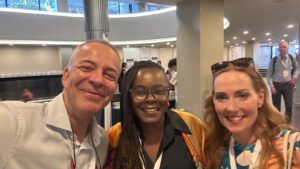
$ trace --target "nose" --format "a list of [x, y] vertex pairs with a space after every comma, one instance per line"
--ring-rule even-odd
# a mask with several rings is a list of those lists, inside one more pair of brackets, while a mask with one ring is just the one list
[[227, 105], [225, 109], [225, 111], [230, 112], [236, 112], [238, 110], [238, 106], [237, 102], [233, 99], [230, 99], [227, 104]]
[[101, 86], [103, 83], [103, 71], [101, 69], [97, 69], [99, 70], [96, 70], [92, 72], [91, 71], [90, 82], [95, 86]]
[[149, 90], [148, 90], [145, 100], [146, 101], [155, 101], [155, 99], [152, 92]]

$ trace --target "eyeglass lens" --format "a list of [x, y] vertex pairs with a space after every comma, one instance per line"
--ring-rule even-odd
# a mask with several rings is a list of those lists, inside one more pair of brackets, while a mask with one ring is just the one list
[[142, 101], [149, 97], [149, 93], [151, 93], [153, 98], [157, 100], [166, 100], [168, 98], [168, 94], [169, 92], [168, 87], [162, 86], [157, 86], [150, 89], [150, 90], [144, 87], [140, 87], [134, 88], [131, 90], [132, 95], [134, 100], [138, 101]]

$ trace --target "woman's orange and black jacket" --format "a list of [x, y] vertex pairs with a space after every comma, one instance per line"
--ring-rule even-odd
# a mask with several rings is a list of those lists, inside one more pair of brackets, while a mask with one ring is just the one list
[[[187, 112], [183, 112], [175, 110], [174, 110], [182, 119], [186, 124], [191, 132], [190, 134], [182, 132], [181, 133], [182, 136], [192, 156], [195, 163], [196, 169], [200, 169], [205, 166], [204, 145], [205, 137], [205, 132], [206, 132], [203, 124], [200, 119], [199, 119], [193, 115]], [[114, 165], [112, 165], [116, 150], [118, 146], [119, 139], [121, 132], [121, 123], [118, 123], [111, 128], [107, 131], [107, 132], [109, 139], [109, 153], [108, 155], [105, 169], [111, 168]]]

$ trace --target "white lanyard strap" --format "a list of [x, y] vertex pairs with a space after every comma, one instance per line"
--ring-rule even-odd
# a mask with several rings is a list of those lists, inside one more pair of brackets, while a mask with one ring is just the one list
[[[161, 164], [163, 152], [162, 151], [159, 157], [156, 161], [154, 165], [154, 168], [152, 169], [159, 169]], [[143, 157], [140, 157], [140, 159], [144, 165], [143, 164], [143, 169], [145, 169], [145, 165], [147, 165], [143, 163]], [[140, 138], [139, 136], [140, 143], [141, 142], [142, 142]]]
[[161, 164], [163, 152], [162, 152], [159, 157], [156, 161], [154, 167], [154, 169], [159, 169]]
[[285, 62], [285, 64], [281, 58], [280, 58], [282, 63], [285, 68], [289, 67], [288, 66], [288, 57], [287, 57]]
[[[261, 141], [258, 139], [257, 139], [254, 150], [252, 158], [250, 159], [249, 168], [249, 169], [253, 169], [256, 162], [258, 158], [259, 154], [261, 150]], [[232, 135], [231, 138], [229, 148], [229, 156], [231, 169], [237, 169], [235, 157], [234, 144], [234, 139]]]

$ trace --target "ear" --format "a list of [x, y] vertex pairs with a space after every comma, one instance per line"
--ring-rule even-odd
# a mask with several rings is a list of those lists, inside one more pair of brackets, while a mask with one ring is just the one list
[[69, 71], [69, 69], [67, 66], [64, 70], [62, 77], [62, 83], [64, 88], [68, 86]]
[[263, 103], [264, 105], [265, 94], [264, 89], [261, 89], [258, 94], [258, 108], [262, 107]]

